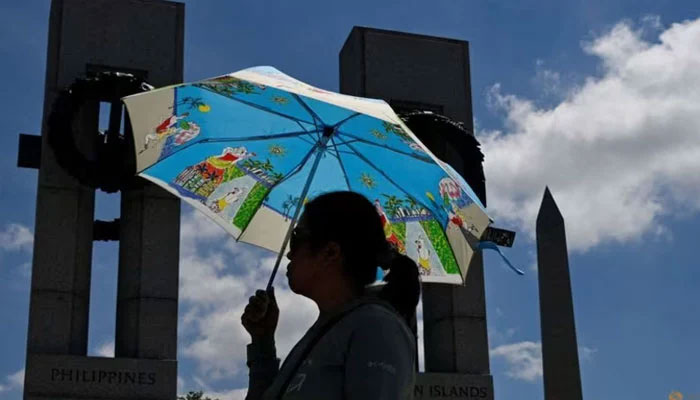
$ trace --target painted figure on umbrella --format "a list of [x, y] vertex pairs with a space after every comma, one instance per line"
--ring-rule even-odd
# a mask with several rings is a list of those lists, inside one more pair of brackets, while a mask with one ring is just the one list
[[231, 147], [226, 147], [223, 151], [221, 156], [219, 156], [216, 160], [223, 163], [227, 166], [235, 164], [244, 159], [256, 156], [256, 153], [247, 151], [246, 147], [242, 146], [233, 148]]
[[459, 227], [463, 227], [466, 219], [461, 210], [473, 202], [461, 189], [457, 183], [453, 179], [446, 177], [439, 182], [439, 191], [443, 201], [442, 205], [448, 215], [449, 220]]
[[145, 136], [144, 148], [139, 152], [142, 153], [155, 145], [165, 141], [163, 148], [159, 157], [161, 159], [172, 153], [175, 147], [179, 146], [193, 139], [199, 135], [200, 131], [199, 125], [186, 119], [190, 114], [186, 112], [178, 116], [174, 114], [165, 119], [156, 127], [152, 133]]
[[211, 211], [218, 214], [222, 212], [230, 205], [241, 199], [244, 195], [244, 189], [242, 188], [235, 187], [225, 195], [215, 200], [211, 203], [209, 207]]
[[384, 230], [387, 241], [399, 251], [400, 253], [405, 254], [405, 247], [403, 243], [399, 239], [394, 232], [392, 228], [392, 224], [380, 203], [378, 199], [375, 199], [374, 204], [377, 211], [379, 213]]
[[427, 247], [423, 236], [420, 236], [415, 242], [418, 254], [418, 261], [419, 271], [420, 275], [431, 275], [430, 255], [430, 251]]

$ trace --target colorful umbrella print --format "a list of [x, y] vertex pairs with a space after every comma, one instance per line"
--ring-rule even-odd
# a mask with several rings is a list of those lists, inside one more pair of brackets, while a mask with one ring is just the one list
[[384, 101], [343, 95], [319, 89], [296, 80], [271, 67], [255, 67], [207, 80], [162, 88], [124, 98], [133, 129], [139, 175], [161, 186], [209, 216], [238, 240], [279, 252], [277, 266], [281, 260], [294, 224], [308, 200], [327, 191], [350, 190], [361, 193], [373, 202], [382, 219], [387, 240], [417, 262], [424, 282], [463, 283], [474, 252], [479, 250], [479, 240], [490, 221], [481, 204], [466, 183], [432, 154], [403, 123]]

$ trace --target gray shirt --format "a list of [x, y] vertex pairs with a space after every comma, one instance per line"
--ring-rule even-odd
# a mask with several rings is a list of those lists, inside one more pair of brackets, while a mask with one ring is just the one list
[[[412, 399], [415, 376], [415, 338], [405, 322], [385, 303], [374, 300], [363, 299], [350, 304], [340, 311], [347, 313], [328, 330], [329, 321], [333, 321], [333, 316], [320, 317], [291, 351], [280, 369], [273, 340], [248, 345], [249, 387], [246, 400], [267, 400], [280, 398], [286, 400], [342, 399], [355, 400], [385, 400]], [[299, 362], [305, 351], [324, 329], [326, 333], [321, 336], [303, 361]], [[289, 383], [284, 394], [280, 396], [281, 388], [288, 379]]]

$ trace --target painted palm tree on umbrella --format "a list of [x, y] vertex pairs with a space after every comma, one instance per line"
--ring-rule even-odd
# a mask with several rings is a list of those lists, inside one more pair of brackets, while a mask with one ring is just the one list
[[299, 198], [291, 195], [288, 195], [287, 199], [283, 202], [282, 206], [283, 210], [283, 214], [285, 218], [285, 220], [289, 218], [290, 216], [290, 212], [295, 206], [299, 201]]
[[[473, 198], [473, 191], [426, 148], [384, 101], [343, 95], [319, 89], [296, 80], [271, 67], [255, 67], [215, 78], [159, 89], [125, 98], [134, 134], [138, 173], [178, 196], [214, 220], [238, 240], [278, 252], [278, 265], [306, 201], [326, 192], [344, 190], [359, 192], [373, 201], [384, 222], [387, 233], [404, 254], [416, 260], [431, 253], [431, 273], [424, 281], [461, 284], [481, 235], [491, 221], [479, 201]], [[165, 118], [173, 118], [199, 126], [198, 134], [164, 151], [162, 142], [144, 149], [144, 141]], [[208, 204], [235, 189], [246, 194], [230, 202], [219, 202], [224, 209], [214, 214]], [[457, 224], [447, 216], [445, 209], [459, 216], [464, 224]], [[464, 226], [475, 226], [470, 242], [465, 237]]]
[[403, 200], [394, 195], [386, 195], [385, 193], [384, 197], [386, 198], [385, 207], [389, 215], [395, 216], [399, 215], [400, 208], [403, 203]]

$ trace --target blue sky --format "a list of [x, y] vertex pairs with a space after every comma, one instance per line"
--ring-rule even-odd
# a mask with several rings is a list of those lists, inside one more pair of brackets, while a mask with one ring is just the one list
[[[696, 132], [700, 122], [700, 4], [696, 1], [442, 1], [356, 1], [351, 4], [316, 1], [286, 2], [186, 1], [185, 80], [195, 80], [258, 65], [272, 65], [298, 79], [328, 90], [338, 90], [338, 54], [353, 25], [358, 25], [470, 40], [473, 103], [478, 135], [484, 146], [489, 209], [501, 226], [519, 231], [515, 247], [507, 252], [512, 260], [529, 271], [523, 278], [509, 272], [495, 255], [486, 255], [486, 286], [492, 373], [497, 398], [543, 398], [539, 345], [540, 335], [535, 264], [534, 219], [545, 184], [549, 185], [566, 219], [584, 397], [599, 399], [665, 399], [672, 390], [700, 396], [697, 374], [700, 352], [695, 339], [700, 331], [699, 264], [695, 255], [700, 219], [700, 140]], [[39, 133], [42, 110], [49, 1], [0, 3], [0, 106], [6, 110], [0, 144], [0, 165], [6, 172], [0, 191], [0, 316], [0, 399], [20, 399], [24, 363], [37, 171], [16, 168], [17, 133]], [[242, 358], [246, 338], [238, 326], [237, 315], [252, 289], [263, 284], [271, 263], [270, 255], [226, 239], [219, 228], [183, 205], [180, 341], [179, 349], [181, 388], [185, 390], [202, 388], [223, 398], [238, 398], [247, 381]], [[90, 354], [109, 354], [113, 337], [116, 288], [116, 245], [95, 243], [90, 332]], [[280, 322], [288, 334], [279, 339], [281, 349], [288, 348], [314, 318], [314, 308], [282, 289], [280, 299], [291, 306]], [[117, 218], [117, 196], [98, 195], [98, 219]]]

